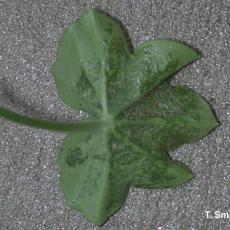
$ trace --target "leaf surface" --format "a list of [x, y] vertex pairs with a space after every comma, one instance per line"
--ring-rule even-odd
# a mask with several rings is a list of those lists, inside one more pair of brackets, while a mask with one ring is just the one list
[[108, 130], [103, 132], [96, 132], [92, 135], [84, 133], [82, 135], [76, 134], [69, 135], [64, 141], [63, 146], [59, 154], [58, 163], [61, 169], [61, 184], [68, 205], [73, 208], [81, 212], [92, 222], [99, 225], [103, 224], [110, 216], [120, 209], [125, 200], [130, 185], [141, 187], [155, 188], [174, 187], [191, 179], [193, 176], [189, 169], [181, 163], [180, 164], [170, 159], [169, 155], [146, 151], [139, 146], [124, 138], [114, 130]]
[[167, 40], [157, 40], [144, 42], [133, 51], [129, 50], [127, 41], [119, 24], [111, 18], [95, 10], [91, 10], [67, 28], [58, 48], [57, 59], [53, 67], [53, 72], [59, 95], [66, 104], [72, 107], [89, 113], [90, 119], [99, 121], [101, 128], [90, 132], [81, 132], [70, 134], [65, 139], [58, 158], [61, 176], [61, 186], [69, 206], [81, 212], [92, 222], [99, 225], [103, 224], [107, 219], [121, 207], [125, 200], [130, 185], [138, 187], [156, 188], [175, 187], [191, 179], [193, 175], [189, 169], [182, 163], [172, 160], [168, 153], [182, 144], [195, 141], [206, 135], [218, 125], [215, 116], [206, 101], [201, 97], [185, 87], [172, 87], [166, 80], [174, 73], [199, 57], [196, 51], [186, 45], [179, 42]]
[[128, 44], [118, 23], [109, 17], [106, 16], [96, 10], [91, 10], [67, 28], [59, 44], [57, 59], [52, 69], [59, 94], [63, 101], [68, 105], [76, 109], [80, 109], [94, 116], [100, 117], [107, 113], [107, 106], [106, 83], [108, 79], [113, 77], [126, 62], [129, 56]]
[[109, 114], [114, 116], [133, 103], [178, 70], [200, 57], [198, 53], [183, 43], [169, 40], [156, 40], [143, 43], [136, 48], [134, 52], [130, 52], [128, 48], [128, 43], [119, 24], [111, 18], [104, 15], [96, 10], [91, 10], [67, 28], [60, 42], [58, 49], [57, 59], [52, 69], [56, 85], [60, 96], [66, 104], [76, 109], [80, 109], [95, 117], [107, 116]]
[[114, 76], [113, 80], [108, 82], [108, 99], [111, 112], [117, 114], [136, 101], [152, 89], [158, 85], [180, 69], [198, 58], [199, 58], [199, 54], [194, 50], [182, 43], [170, 40], [156, 40], [145, 42], [138, 46], [134, 51], [126, 65], [116, 76]]
[[[169, 151], [174, 150], [181, 145], [185, 143], [191, 143], [196, 141], [207, 135], [211, 131], [218, 126], [215, 116], [211, 110], [209, 104], [200, 96], [185, 86], [181, 86], [173, 87], [167, 82], [161, 85], [130, 107], [120, 114], [120, 118], [128, 120], [123, 121], [124, 126], [121, 130], [123, 135], [128, 136], [133, 141], [139, 144], [149, 150], [153, 149], [162, 151]], [[130, 120], [132, 121], [130, 125]]]

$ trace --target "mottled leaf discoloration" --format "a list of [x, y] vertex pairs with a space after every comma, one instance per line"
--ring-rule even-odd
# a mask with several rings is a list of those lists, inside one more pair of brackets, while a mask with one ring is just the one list
[[95, 10], [91, 10], [67, 28], [59, 44], [57, 58], [52, 70], [60, 97], [68, 105], [76, 109], [88, 112], [90, 118], [105, 122], [100, 129], [83, 132], [71, 133], [65, 139], [58, 157], [58, 163], [60, 168], [62, 189], [69, 206], [81, 212], [91, 221], [96, 224], [101, 225], [123, 205], [130, 185], [147, 188], [158, 188], [175, 187], [191, 179], [193, 175], [185, 165], [171, 159], [168, 152], [183, 144], [195, 141], [206, 135], [218, 125], [215, 117], [207, 102], [201, 97], [188, 88], [170, 86], [167, 80], [171, 75], [199, 57], [196, 51], [186, 45], [179, 42], [167, 40], [155, 40], [142, 43], [134, 51], [130, 51], [126, 39], [120, 26], [111, 18]]

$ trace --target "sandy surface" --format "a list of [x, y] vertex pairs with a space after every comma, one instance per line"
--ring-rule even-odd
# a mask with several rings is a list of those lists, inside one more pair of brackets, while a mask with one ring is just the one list
[[202, 59], [177, 74], [173, 81], [176, 84], [188, 85], [209, 100], [214, 109], [222, 125], [210, 135], [195, 144], [183, 146], [176, 151], [171, 153], [175, 159], [179, 159], [188, 165], [193, 171], [196, 176], [191, 182], [175, 189], [153, 190], [135, 189], [131, 188], [125, 204], [121, 210], [116, 214], [101, 228], [95, 226], [88, 222], [80, 213], [70, 210], [66, 205], [59, 187], [59, 177], [56, 162], [57, 153], [65, 134], [33, 129], [11, 123], [0, 118], [0, 229], [25, 230], [39, 229], [56, 230], [63, 229], [67, 230], [78, 229], [82, 230], [105, 229], [117, 230], [188, 229], [230, 229], [230, 219], [207, 219], [205, 211], [213, 212], [217, 210], [230, 213], [230, 193], [229, 189], [230, 173], [230, 20], [230, 0], [187, 0], [183, 1], [179, 0], [170, 1], [160, 0], [103, 0], [99, 1], [59, 0], [0, 0], [0, 101], [1, 105], [32, 116], [49, 119], [70, 120], [80, 119], [81, 114], [74, 111], [64, 105], [58, 97], [50, 71], [51, 66], [54, 60], [58, 42], [65, 28], [89, 8], [98, 7], [120, 20], [128, 30], [134, 46], [145, 40], [156, 38], [167, 38], [181, 40], [200, 50], [203, 55]]

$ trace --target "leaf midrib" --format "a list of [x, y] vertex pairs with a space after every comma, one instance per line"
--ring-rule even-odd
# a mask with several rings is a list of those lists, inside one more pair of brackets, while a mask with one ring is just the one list
[[[106, 84], [105, 67], [105, 61], [106, 60], [102, 59], [101, 64], [101, 77], [102, 77], [100, 101], [101, 101], [102, 111], [102, 118], [103, 120], [107, 120], [110, 115], [108, 112], [108, 106], [106, 88]], [[103, 44], [104, 42], [99, 33], [98, 34], [98, 29], [97, 20], [95, 20], [95, 18], [94, 11], [92, 11], [90, 15], [90, 18], [93, 25], [94, 25], [93, 28], [95, 35], [99, 41]]]

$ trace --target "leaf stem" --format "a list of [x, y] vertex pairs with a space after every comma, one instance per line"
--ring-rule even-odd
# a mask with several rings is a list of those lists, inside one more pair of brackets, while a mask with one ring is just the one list
[[99, 120], [85, 121], [78, 122], [72, 123], [60, 122], [56, 122], [38, 119], [33, 118], [22, 115], [19, 114], [4, 108], [0, 108], [0, 116], [9, 120], [15, 122], [25, 125], [34, 127], [42, 129], [46, 129], [56, 131], [68, 132], [71, 131], [83, 131], [99, 129], [105, 126], [105, 122]]

